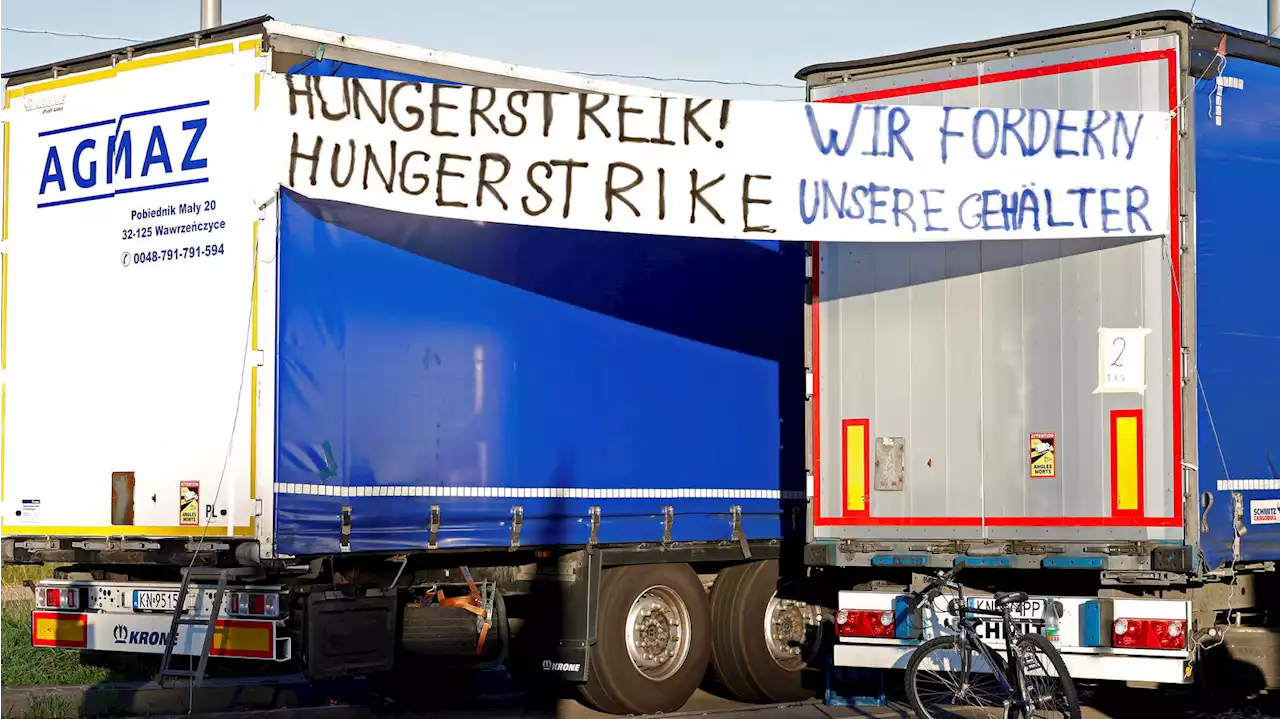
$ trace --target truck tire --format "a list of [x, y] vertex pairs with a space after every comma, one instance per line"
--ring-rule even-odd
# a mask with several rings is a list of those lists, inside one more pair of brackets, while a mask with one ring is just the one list
[[702, 681], [709, 662], [711, 635], [708, 598], [697, 575], [687, 564], [625, 566], [607, 569], [601, 575], [596, 644], [591, 647], [587, 681], [578, 687], [583, 698], [596, 709], [611, 714], [647, 714], [676, 711], [687, 702]]
[[728, 691], [741, 701], [756, 703], [801, 701], [813, 697], [813, 692], [804, 686], [803, 674], [814, 651], [814, 643], [803, 644], [799, 654], [791, 654], [793, 644], [784, 644], [780, 636], [808, 631], [806, 625], [795, 626], [799, 618], [798, 607], [781, 604], [778, 598], [779, 565], [775, 559], [726, 568], [719, 573], [712, 588], [710, 600], [713, 631], [711, 660], [715, 673]]

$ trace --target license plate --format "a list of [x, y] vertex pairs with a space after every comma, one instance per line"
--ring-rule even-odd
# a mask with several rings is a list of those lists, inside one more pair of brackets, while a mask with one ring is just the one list
[[[1011, 622], [1016, 631], [1022, 634], [1043, 633], [1043, 623], [1048, 599], [1033, 597], [1024, 602], [1011, 606]], [[1004, 639], [1004, 627], [1002, 619], [991, 618], [977, 625], [974, 630], [984, 639], [991, 641]], [[968, 607], [990, 611], [995, 609], [993, 597], [968, 597], [966, 601]]]
[[178, 595], [178, 591], [158, 590], [133, 590], [133, 606], [134, 610], [172, 612], [176, 607]]
[[[1026, 601], [1011, 605], [1011, 618], [1017, 620], [1044, 619], [1047, 599], [1039, 597], [1032, 597]], [[988, 611], [996, 611], [993, 597], [966, 597], [967, 607]]]

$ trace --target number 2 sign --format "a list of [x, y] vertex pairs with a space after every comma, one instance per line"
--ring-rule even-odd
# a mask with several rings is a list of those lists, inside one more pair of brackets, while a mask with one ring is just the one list
[[1099, 381], [1095, 393], [1123, 393], [1132, 392], [1140, 394], [1145, 393], [1145, 338], [1152, 330], [1145, 328], [1099, 328]]

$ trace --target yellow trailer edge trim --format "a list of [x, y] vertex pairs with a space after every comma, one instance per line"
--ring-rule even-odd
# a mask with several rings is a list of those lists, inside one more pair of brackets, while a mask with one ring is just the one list
[[[116, 66], [20, 86], [7, 90], [5, 98], [7, 103], [11, 99], [46, 91], [88, 83], [116, 76], [118, 72], [123, 72], [235, 52], [238, 45], [233, 41], [164, 54], [122, 61]], [[261, 38], [240, 41], [239, 46], [241, 50], [255, 49], [260, 46]]]
[[[258, 261], [259, 239], [259, 221], [253, 223], [253, 257], [254, 261], [252, 285], [251, 312], [251, 345], [254, 355], [251, 371], [250, 442], [250, 502], [256, 499], [257, 432], [258, 426], [258, 404], [259, 400], [258, 383], [258, 366], [256, 362], [256, 354], [259, 349], [259, 317], [258, 300], [259, 282]], [[256, 507], [251, 507], [250, 526], [255, 526]]]
[[[96, 537], [188, 537], [205, 535], [205, 526], [177, 526], [173, 527], [129, 525], [95, 526], [56, 526], [16, 525], [10, 524], [3, 527], [3, 536], [32, 536], [36, 537], [53, 536]], [[234, 528], [234, 537], [250, 537], [255, 534], [251, 526], [239, 526]], [[225, 527], [211, 525], [208, 529], [208, 537], [212, 539], [225, 535]]]

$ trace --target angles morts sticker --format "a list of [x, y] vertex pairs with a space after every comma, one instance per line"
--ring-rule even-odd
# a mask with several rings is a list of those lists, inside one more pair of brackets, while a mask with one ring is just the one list
[[1046, 433], [1030, 433], [1029, 438], [1029, 466], [1030, 478], [1039, 479], [1056, 478], [1056, 433], [1050, 432]]
[[180, 508], [179, 522], [180, 526], [198, 526], [200, 518], [199, 481], [181, 481], [180, 486], [179, 508]]

